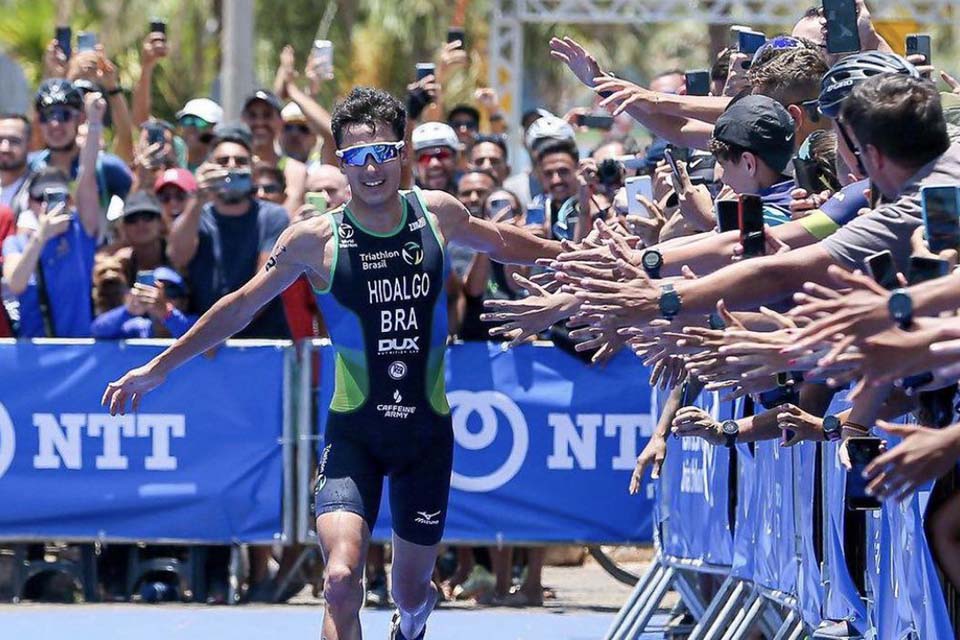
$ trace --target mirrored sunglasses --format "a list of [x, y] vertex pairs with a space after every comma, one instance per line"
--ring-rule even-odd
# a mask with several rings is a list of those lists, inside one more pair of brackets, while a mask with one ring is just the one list
[[383, 164], [399, 158], [400, 151], [404, 146], [404, 142], [378, 143], [359, 145], [336, 151], [336, 155], [348, 166], [365, 166], [370, 159], [377, 164]]

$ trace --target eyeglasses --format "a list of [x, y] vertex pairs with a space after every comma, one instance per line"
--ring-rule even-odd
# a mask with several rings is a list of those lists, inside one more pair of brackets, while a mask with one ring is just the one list
[[212, 161], [222, 167], [228, 167], [232, 161], [238, 166], [248, 166], [251, 164], [251, 160], [249, 156], [239, 156], [235, 155], [233, 156], [221, 156], [213, 158]]
[[846, 125], [839, 119], [836, 121], [838, 130], [839, 130], [847, 146], [854, 155], [857, 163], [857, 168], [863, 178], [868, 177], [867, 171], [863, 162], [862, 155], [860, 148], [854, 144], [852, 139], [847, 130]]
[[404, 141], [384, 143], [376, 143], [357, 145], [336, 151], [336, 155], [347, 165], [359, 167], [364, 166], [371, 160], [376, 164], [383, 164], [399, 158], [400, 151], [404, 146]]
[[419, 152], [417, 158], [417, 163], [421, 165], [428, 165], [432, 159], [435, 158], [441, 162], [453, 159], [454, 157], [454, 152], [450, 149], [446, 147], [442, 147], [431, 150], [427, 150]]
[[139, 211], [126, 215], [122, 219], [124, 224], [133, 225], [141, 222], [159, 220], [160, 215], [152, 211]]
[[751, 66], [758, 63], [759, 59], [768, 51], [773, 50], [778, 50], [793, 49], [805, 46], [800, 40], [791, 36], [778, 36], [769, 40], [756, 51], [752, 59]]
[[799, 103], [799, 107], [803, 108], [811, 122], [818, 123], [822, 115], [820, 111], [820, 104], [818, 99], [813, 99]]
[[452, 121], [449, 123], [452, 128], [457, 129], [467, 129], [471, 131], [475, 131], [479, 129], [478, 123], [472, 120], [460, 120], [458, 121]]
[[156, 194], [157, 200], [163, 204], [167, 204], [173, 201], [182, 202], [186, 200], [187, 196], [186, 192], [178, 188], [173, 189], [169, 189]]
[[282, 189], [279, 183], [267, 183], [263, 184], [257, 185], [257, 191], [261, 193], [268, 194], [277, 194], [281, 193]]
[[288, 133], [299, 133], [303, 135], [307, 135], [311, 132], [308, 126], [304, 124], [291, 123], [284, 125], [284, 131]]
[[198, 116], [192, 115], [186, 115], [181, 117], [178, 122], [181, 127], [194, 127], [198, 129], [205, 129], [210, 127], [213, 125]]
[[41, 110], [39, 114], [39, 119], [41, 123], [57, 122], [66, 123], [71, 121], [78, 116], [78, 111], [71, 107], [60, 105], [53, 105]]

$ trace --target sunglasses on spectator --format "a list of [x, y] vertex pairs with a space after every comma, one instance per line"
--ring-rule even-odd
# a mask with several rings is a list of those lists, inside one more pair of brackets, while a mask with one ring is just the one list
[[363, 167], [371, 160], [376, 164], [383, 164], [399, 158], [400, 152], [404, 145], [403, 141], [398, 142], [376, 143], [357, 145], [336, 151], [336, 155], [348, 166]]
[[160, 219], [160, 215], [151, 211], [137, 211], [123, 217], [123, 223], [131, 225], [146, 221], [152, 221]]
[[268, 183], [257, 185], [257, 191], [261, 193], [268, 194], [278, 194], [282, 191], [281, 187], [279, 183]]
[[79, 115], [78, 111], [70, 107], [61, 105], [54, 105], [41, 110], [39, 114], [39, 119], [41, 123], [58, 122], [65, 123], [71, 121]]
[[459, 120], [457, 121], [453, 121], [449, 123], [452, 128], [457, 129], [467, 129], [471, 131], [475, 131], [479, 129], [479, 124], [472, 120]]
[[780, 50], [800, 48], [804, 46], [800, 40], [791, 36], [778, 36], [769, 40], [756, 51], [752, 59], [752, 65], [757, 63], [761, 57], [771, 50]]
[[303, 135], [306, 135], [310, 133], [310, 130], [308, 126], [303, 124], [290, 123], [292, 124], [284, 124], [284, 131], [290, 133], [299, 133]]
[[181, 127], [194, 127], [198, 129], [205, 129], [211, 127], [212, 124], [197, 116], [191, 115], [186, 115], [181, 117], [178, 122]]
[[167, 204], [173, 201], [182, 202], [186, 200], [187, 196], [186, 192], [181, 189], [169, 189], [156, 194], [157, 200], [163, 204]]
[[220, 156], [212, 159], [213, 162], [223, 167], [229, 167], [231, 160], [238, 166], [248, 166], [251, 164], [251, 160], [249, 156]]
[[820, 104], [818, 99], [814, 99], [800, 102], [799, 105], [806, 113], [811, 122], [815, 123], [819, 122], [822, 115], [819, 108]]
[[442, 162], [453, 159], [454, 157], [454, 152], [450, 149], [446, 147], [442, 147], [434, 149], [418, 152], [417, 159], [418, 164], [425, 165], [435, 158]]

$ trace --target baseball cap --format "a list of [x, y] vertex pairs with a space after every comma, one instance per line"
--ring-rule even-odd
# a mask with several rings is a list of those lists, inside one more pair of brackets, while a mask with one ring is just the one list
[[79, 110], [83, 110], [83, 98], [81, 93], [71, 81], [63, 78], [51, 78], [42, 82], [35, 96], [35, 107], [37, 111], [56, 105], [66, 105]]
[[184, 168], [171, 168], [166, 170], [156, 178], [153, 191], [158, 192], [164, 187], [170, 185], [176, 186], [188, 193], [194, 193], [197, 189], [197, 183], [192, 173]]
[[47, 167], [35, 174], [30, 182], [28, 193], [31, 198], [35, 200], [41, 200], [44, 193], [47, 189], [69, 192], [69, 184], [67, 176], [61, 170], [51, 167]]
[[158, 216], [162, 216], [162, 209], [156, 198], [152, 195], [143, 191], [138, 191], [129, 195], [124, 202], [122, 218], [133, 214], [142, 212], [153, 213]]
[[221, 123], [216, 126], [213, 131], [213, 140], [211, 144], [215, 146], [221, 142], [226, 141], [235, 142], [245, 147], [249, 150], [252, 150], [252, 134], [250, 128], [245, 124], [241, 122], [231, 122], [229, 123]]
[[177, 112], [176, 117], [178, 120], [184, 116], [191, 115], [199, 118], [209, 123], [214, 125], [220, 122], [223, 118], [223, 110], [219, 104], [208, 98], [195, 98], [188, 101], [181, 110]]
[[453, 128], [444, 123], [438, 122], [427, 122], [416, 127], [412, 133], [412, 145], [415, 152], [424, 149], [432, 147], [445, 146], [457, 151], [462, 148], [458, 138]]
[[756, 154], [774, 171], [781, 172], [785, 169], [793, 154], [795, 134], [793, 119], [783, 106], [771, 98], [760, 95], [749, 95], [732, 103], [717, 120], [713, 134], [714, 139], [744, 148]]
[[575, 133], [572, 127], [564, 120], [552, 115], [548, 115], [537, 119], [529, 128], [526, 135], [526, 144], [529, 149], [533, 150], [545, 141], [575, 141]]
[[300, 107], [295, 102], [289, 102], [281, 111], [281, 117], [284, 123], [290, 123], [307, 124], [307, 120]]
[[249, 106], [254, 102], [259, 101], [265, 102], [279, 113], [282, 113], [282, 104], [279, 98], [273, 93], [264, 89], [259, 89], [245, 99], [242, 111], [246, 111]]

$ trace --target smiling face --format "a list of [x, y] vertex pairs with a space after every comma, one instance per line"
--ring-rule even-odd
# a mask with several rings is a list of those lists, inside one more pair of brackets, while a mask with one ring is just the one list
[[243, 122], [251, 129], [254, 147], [260, 147], [273, 144], [281, 130], [283, 122], [279, 112], [268, 103], [262, 100], [253, 100], [242, 113]]
[[[359, 201], [368, 208], [385, 204], [396, 198], [401, 182], [402, 163], [406, 161], [406, 152], [404, 148], [397, 158], [383, 163], [377, 163], [369, 153], [363, 166], [353, 166], [340, 161], [341, 170], [347, 179], [353, 200]], [[375, 128], [360, 123], [350, 124], [343, 130], [341, 142], [339, 146], [341, 150], [361, 145], [387, 142], [391, 143], [400, 142], [388, 122], [376, 121]]]

